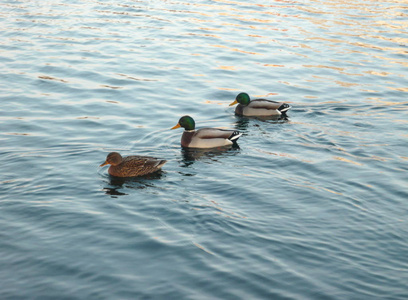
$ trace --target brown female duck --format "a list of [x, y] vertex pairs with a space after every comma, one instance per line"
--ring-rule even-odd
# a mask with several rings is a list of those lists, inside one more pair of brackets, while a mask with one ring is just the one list
[[158, 159], [152, 157], [144, 156], [131, 156], [123, 157], [117, 152], [112, 152], [107, 155], [106, 161], [99, 166], [101, 167], [109, 164], [111, 165], [108, 170], [108, 173], [113, 176], [120, 177], [130, 177], [141, 176], [155, 172], [159, 170], [167, 161]]

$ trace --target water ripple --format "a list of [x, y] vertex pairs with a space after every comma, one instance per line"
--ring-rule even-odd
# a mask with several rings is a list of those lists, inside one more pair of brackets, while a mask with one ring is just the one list
[[[3, 298], [59, 298], [64, 295], [79, 299], [191, 298], [250, 299], [380, 298], [405, 299], [408, 265], [404, 256], [408, 236], [405, 205], [408, 158], [406, 151], [406, 51], [407, 7], [400, 0], [343, 2], [339, 1], [259, 1], [251, 2], [223, 0], [190, 2], [182, 1], [101, 2], [88, 0], [80, 3], [7, 1], [0, 4], [0, 23], [3, 29], [0, 40], [1, 80], [0, 142], [0, 192], [1, 259], [0, 290]], [[243, 133], [235, 148], [188, 151], [180, 147], [181, 130], [170, 131], [181, 115], [193, 115], [199, 128], [207, 126], [236, 129]], [[100, 165], [110, 151], [159, 157], [168, 160], [161, 173], [141, 178], [114, 179]], [[288, 102], [293, 106], [286, 119], [240, 118], [228, 106], [241, 90], [253, 96]]]

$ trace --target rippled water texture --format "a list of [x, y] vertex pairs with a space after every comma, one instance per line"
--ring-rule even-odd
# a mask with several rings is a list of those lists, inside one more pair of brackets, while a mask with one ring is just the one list
[[[0, 167], [0, 299], [408, 299], [408, 265], [408, 175], [407, 125], [408, 93], [408, 3], [402, 0], [378, 1], [269, 1], [265, 0], [243, 1], [211, 0], [185, 1], [1, 1], [0, 6]], [[170, 130], [185, 113], [193, 116], [198, 127], [209, 126], [237, 129], [243, 133], [236, 148], [206, 151], [186, 151], [180, 148], [181, 130]], [[168, 160], [162, 172], [145, 178], [121, 180], [108, 177], [106, 167], [99, 168], [109, 151], [155, 156]], [[293, 107], [287, 120], [237, 118], [229, 105], [241, 90], [251, 95], [290, 103]]]

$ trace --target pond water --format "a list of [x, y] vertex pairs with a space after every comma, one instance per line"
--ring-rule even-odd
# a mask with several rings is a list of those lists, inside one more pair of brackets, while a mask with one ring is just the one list
[[[408, 3], [402, 0], [366, 1], [275, 0], [121, 1], [6, 1], [0, 2], [0, 87], [0, 291], [2, 299], [408, 299], [408, 149], [407, 145], [408, 73]], [[180, 146], [181, 130], [170, 130], [183, 114], [193, 116], [198, 127], [215, 127], [237, 129], [243, 134], [236, 147], [206, 151], [185, 151]], [[161, 173], [139, 179], [119, 180], [109, 177], [106, 167], [98, 168], [111, 150], [126, 155], [150, 155], [168, 160]], [[263, 97], [292, 104], [286, 120], [238, 118], [229, 105], [242, 90], [254, 98]]]

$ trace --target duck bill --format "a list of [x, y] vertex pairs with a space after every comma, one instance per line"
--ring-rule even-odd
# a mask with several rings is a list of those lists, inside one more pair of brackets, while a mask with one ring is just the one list
[[176, 129], [181, 127], [179, 123], [178, 124], [171, 128], [172, 129]]
[[233, 103], [229, 104], [229, 106], [232, 106], [238, 103], [236, 99]]
[[102, 167], [109, 164], [108, 163], [106, 160], [104, 163], [99, 166]]

